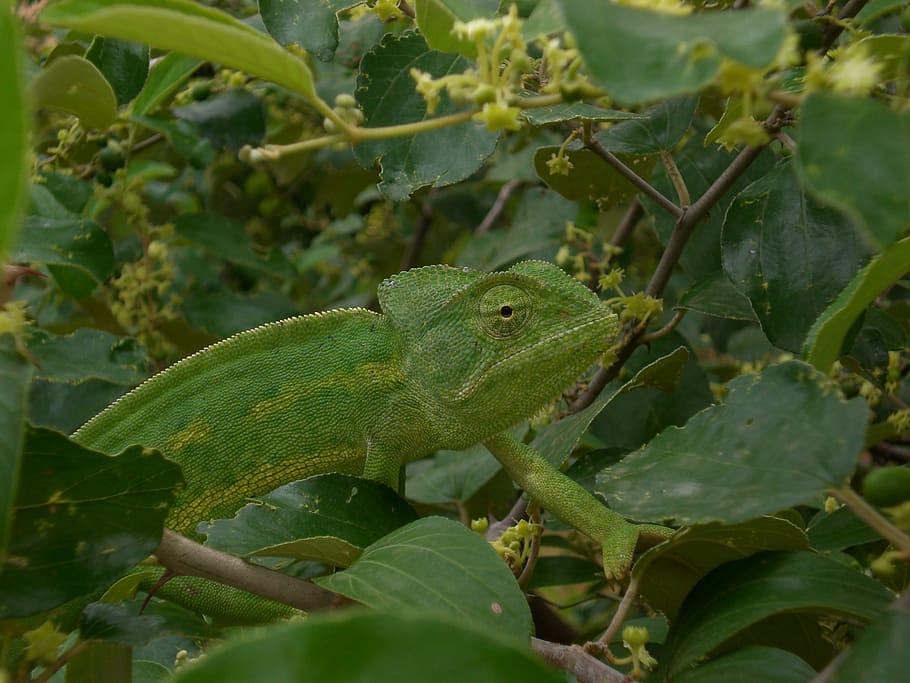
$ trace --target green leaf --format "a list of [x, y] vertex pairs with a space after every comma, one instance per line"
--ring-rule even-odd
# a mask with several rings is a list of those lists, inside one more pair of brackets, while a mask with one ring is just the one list
[[695, 668], [684, 671], [674, 678], [674, 683], [728, 683], [733, 680], [739, 683], [806, 683], [816, 675], [815, 669], [797, 655], [782, 649], [763, 646], [752, 646], [721, 656]]
[[689, 527], [677, 533], [669, 540], [645, 552], [633, 567], [633, 576], [639, 577], [641, 593], [652, 607], [671, 619], [675, 619], [683, 599], [702, 578], [715, 568], [728, 562], [741, 559], [765, 550], [802, 550], [808, 547], [805, 531], [786, 520], [776, 517], [766, 516], [733, 525], [709, 524]]
[[28, 414], [30, 423], [37, 426], [49, 427], [67, 434], [71, 433], [122, 395], [130, 388], [125, 385], [91, 379], [75, 384], [36, 379], [32, 382], [29, 393]]
[[127, 645], [143, 645], [157, 638], [176, 635], [195, 638], [206, 638], [218, 635], [217, 631], [206, 623], [203, 618], [172, 603], [157, 600], [152, 602], [144, 610], [144, 600], [130, 600], [112, 604], [108, 602], [93, 602], [86, 606], [82, 612], [80, 623], [80, 636], [86, 640], [97, 640]]
[[[751, 182], [760, 178], [772, 168], [775, 155], [767, 151], [762, 153], [716, 203], [707, 217], [699, 223], [698, 228], [694, 231], [681, 255], [680, 264], [685, 272], [696, 282], [716, 277], [717, 273], [722, 270], [721, 253], [721, 235], [725, 212], [736, 195]], [[715, 146], [706, 147], [698, 135], [693, 135], [681, 150], [674, 154], [674, 160], [693, 199], [701, 196], [729, 166], [736, 155]], [[647, 196], [641, 195], [642, 204], [653, 217], [657, 234], [662, 243], [666, 245], [673, 231], [676, 219]], [[659, 163], [651, 183], [667, 197], [675, 197], [676, 193], [663, 165]]]
[[827, 372], [840, 355], [844, 341], [853, 324], [878, 295], [899, 281], [910, 269], [910, 238], [906, 238], [895, 243], [873, 258], [853, 279], [815, 321], [808, 333], [802, 351], [803, 358], [812, 365], [823, 372]]
[[0, 576], [2, 576], [7, 547], [10, 536], [14, 503], [19, 475], [25, 420], [25, 409], [32, 366], [17, 350], [12, 335], [0, 335], [0, 386], [4, 387], [0, 395]]
[[498, 461], [481, 444], [462, 451], [440, 451], [432, 458], [413, 462], [413, 469], [417, 471], [412, 477], [410, 465], [406, 491], [408, 499], [425, 504], [445, 504], [469, 499], [475, 494], [502, 469]]
[[173, 221], [178, 234], [207, 249], [225, 259], [239, 265], [268, 272], [270, 265], [253, 251], [253, 244], [246, 232], [242, 223], [222, 215], [211, 213], [203, 214], [184, 214], [177, 217]]
[[149, 73], [149, 49], [147, 45], [100, 37], [96, 37], [85, 54], [86, 58], [96, 66], [114, 90], [118, 104], [129, 103], [141, 90]]
[[162, 58], [151, 70], [143, 87], [133, 102], [132, 112], [134, 116], [142, 116], [148, 114], [166, 102], [193, 73], [203, 63], [200, 59], [175, 53], [171, 53]]
[[871, 243], [886, 247], [900, 237], [910, 225], [910, 113], [893, 111], [886, 105], [868, 98], [848, 98], [825, 94], [813, 94], [802, 104], [796, 156], [797, 166], [803, 185], [822, 202], [844, 211], [863, 227]]
[[184, 302], [183, 309], [189, 323], [194, 327], [202, 329], [222, 338], [270, 322], [297, 315], [299, 312], [288, 298], [275, 292], [263, 291], [250, 295], [238, 294], [227, 291], [189, 295]]
[[644, 112], [640, 119], [620, 123], [595, 136], [607, 150], [619, 154], [655, 154], [662, 151], [670, 152], [688, 132], [698, 104], [698, 97], [687, 96], [668, 100], [652, 107]]
[[725, 272], [738, 290], [748, 297], [767, 337], [777, 347], [798, 353], [812, 323], [852, 278], [869, 255], [849, 219], [838, 211], [821, 206], [802, 192], [790, 163], [782, 162], [767, 175], [745, 188], [733, 201], [727, 211], [722, 234], [723, 263]]
[[566, 223], [578, 218], [578, 205], [549, 190], [536, 188], [526, 191], [522, 194], [511, 225], [507, 228], [488, 232], [472, 239], [460, 252], [455, 265], [468, 266], [487, 271], [496, 270], [523, 259], [534, 259], [553, 260], [564, 236]]
[[46, 380], [76, 384], [91, 379], [98, 379], [121, 385], [136, 385], [147, 376], [147, 360], [144, 348], [134, 339], [115, 336], [109, 332], [88, 328], [80, 328], [67, 336], [55, 336], [37, 328], [28, 328], [26, 340], [28, 350], [38, 362], [38, 377]]
[[603, 570], [598, 564], [590, 560], [578, 557], [560, 555], [558, 556], [544, 556], [537, 559], [532, 577], [527, 587], [530, 591], [545, 587], [568, 585], [598, 581], [603, 581]]
[[414, 5], [417, 25], [430, 47], [441, 52], [456, 53], [475, 59], [477, 50], [475, 43], [467, 39], [461, 39], [451, 32], [456, 21], [466, 22], [478, 18], [493, 18], [499, 6], [499, 0], [415, 0]]
[[755, 314], [748, 299], [736, 288], [723, 271], [719, 271], [700, 280], [681, 295], [676, 305], [680, 309], [690, 310], [707, 315], [735, 320], [756, 321]]
[[135, 445], [112, 457], [84, 448], [57, 432], [39, 428], [29, 428], [27, 432], [13, 527], [6, 564], [0, 582], [0, 618], [26, 616], [53, 608], [75, 597], [92, 592], [108, 584], [157, 548], [168, 509], [182, 480], [179, 467], [153, 451]]
[[260, 14], [267, 30], [283, 46], [298, 45], [322, 61], [330, 61], [334, 57], [338, 44], [338, 11], [358, 4], [356, 0], [258, 0]]
[[595, 417], [615, 399], [624, 394], [641, 387], [652, 387], [664, 390], [669, 386], [674, 385], [689, 358], [688, 350], [681, 346], [672, 352], [650, 363], [641, 369], [629, 380], [616, 390], [604, 390], [593, 403], [583, 410], [546, 427], [540, 431], [531, 445], [554, 467], [560, 467], [570, 454]]
[[816, 550], [822, 552], [836, 551], [880, 540], [879, 534], [874, 530], [855, 516], [849, 507], [844, 506], [831, 513], [819, 511], [809, 523], [807, 531], [811, 547]]
[[13, 260], [35, 262], [47, 265], [61, 289], [75, 298], [85, 297], [114, 272], [115, 264], [112, 243], [100, 225], [92, 220], [77, 218], [52, 219], [28, 215], [23, 222], [23, 231], [16, 246], [11, 253]]
[[766, 368], [761, 375], [741, 376], [728, 383], [725, 401], [692, 417], [683, 428], [671, 427], [598, 477], [599, 491], [617, 511], [627, 517], [648, 521], [674, 519], [683, 524], [717, 521], [734, 523], [802, 503], [830, 488], [842, 486], [853, 471], [864, 441], [867, 405], [862, 397], [846, 401], [824, 384], [826, 378], [802, 362], [794, 361]]
[[848, 651], [846, 656], [840, 663], [831, 679], [832, 683], [850, 683], [860, 681], [899, 681], [906, 677], [910, 659], [906, 646], [910, 635], [910, 610], [903, 608], [895, 608], [888, 611], [868, 625], [864, 632]]
[[114, 4], [101, 0], [63, 0], [46, 8], [40, 16], [44, 23], [136, 42], [218, 63], [274, 82], [299, 93], [312, 102], [317, 99], [312, 74], [304, 61], [286, 51], [266, 35], [222, 12], [187, 0], [128, 0]]
[[605, 0], [562, 0], [563, 15], [593, 78], [600, 83], [615, 102], [631, 105], [698, 91], [713, 81], [724, 57], [756, 70], [769, 66], [783, 45], [786, 34], [786, 13], [781, 9], [758, 8], [734, 12], [709, 11], [683, 16], [662, 13], [612, 3]]
[[[553, 190], [570, 200], [587, 199], [599, 200], [601, 206], [613, 206], [620, 205], [635, 195], [639, 191], [628, 180], [595, 153], [587, 149], [565, 149], [562, 154], [572, 163], [568, 176], [550, 172], [547, 162], [552, 158], [558, 156], [561, 148], [557, 146], [539, 147], [535, 154], [534, 163], [538, 176]], [[620, 159], [646, 181], [650, 177], [654, 162], [653, 157], [620, 155]]]
[[663, 651], [662, 664], [669, 676], [674, 677], [702, 657], [745, 628], [773, 615], [797, 612], [831, 614], [867, 620], [878, 616], [894, 596], [876, 581], [844, 565], [820, 555], [798, 552], [763, 552], [747, 559], [725, 564], [708, 575], [690, 593], [682, 607], [679, 618], [672, 627]]
[[204, 531], [207, 536], [206, 545], [233, 554], [292, 558], [318, 561], [337, 566], [349, 566], [365, 547], [398, 528], [417, 519], [417, 515], [409, 505], [387, 486], [368, 480], [341, 474], [327, 474], [313, 477], [281, 486], [241, 509], [233, 519], [214, 520]]
[[531, 108], [522, 110], [521, 115], [533, 125], [539, 126], [570, 121], [623, 121], [643, 119], [644, 117], [640, 114], [605, 108], [585, 102], [572, 102], [544, 107]]
[[230, 89], [225, 92], [201, 102], [191, 104], [172, 110], [176, 117], [192, 122], [197, 126], [202, 136], [209, 140], [214, 147], [226, 147], [236, 151], [246, 145], [257, 145], [261, 143], [266, 133], [265, 106], [258, 96], [244, 89]]
[[[462, 181], [478, 170], [495, 149], [498, 134], [490, 132], [477, 121], [467, 122], [415, 135], [365, 142], [354, 147], [355, 157], [362, 166], [369, 167], [377, 161], [381, 168], [380, 190], [389, 198], [398, 201], [404, 200], [416, 190], [423, 186], [442, 187]], [[432, 118], [427, 112], [425, 101], [417, 91], [409, 70], [415, 68], [436, 77], [465, 70], [470, 65], [463, 57], [431, 50], [420, 33], [409, 32], [399, 36], [387, 34], [379, 45], [363, 57], [358, 78], [356, 95], [368, 125], [374, 127], [411, 123], [454, 113], [459, 109], [444, 96]]]
[[23, 65], [19, 45], [19, 37], [13, 13], [9, 11], [0, 11], [0, 90], [4, 95], [4, 107], [3, 124], [0, 128], [0, 257], [6, 254], [6, 250], [13, 241], [18, 230], [19, 217], [28, 173], [26, 160], [28, 120], [25, 107], [22, 74]]
[[176, 152], [182, 156], [195, 168], [204, 168], [211, 163], [214, 155], [211, 142], [206, 138], [201, 136], [197, 126], [187, 120], [175, 119], [166, 119], [162, 117], [148, 116], [132, 116], [131, 120], [147, 128], [165, 135]]
[[349, 569], [314, 580], [320, 585], [375, 609], [395, 612], [431, 614], [457, 620], [487, 633], [503, 634], [511, 640], [527, 643], [532, 627], [529, 608], [509, 569], [499, 556], [481, 536], [452, 521], [438, 517], [426, 517], [395, 531], [368, 547]]
[[344, 613], [287, 624], [231, 641], [191, 666], [182, 668], [173, 683], [245, 683], [261, 679], [266, 662], [269, 680], [280, 681], [308, 680], [323, 683], [347, 683], [366, 679], [373, 683], [464, 683], [468, 674], [472, 683], [560, 683], [565, 677], [543, 665], [529, 650], [449, 619], [423, 615], [389, 614], [350, 610]]
[[543, 35], [547, 36], [562, 32], [566, 29], [559, 0], [539, 0], [525, 22], [522, 27], [522, 36], [529, 42]]
[[31, 82], [29, 89], [33, 106], [37, 108], [60, 109], [78, 117], [85, 128], [105, 129], [116, 120], [117, 112], [117, 99], [113, 89], [96, 66], [86, 59], [72, 54], [56, 59], [45, 67]]

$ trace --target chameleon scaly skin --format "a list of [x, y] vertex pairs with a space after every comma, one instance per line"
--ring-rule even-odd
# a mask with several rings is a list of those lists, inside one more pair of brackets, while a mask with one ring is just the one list
[[487, 273], [436, 265], [403, 272], [382, 282], [378, 292], [383, 315], [360, 309], [342, 310], [293, 318], [243, 332], [192, 355], [145, 382], [81, 427], [73, 437], [82, 444], [111, 454], [135, 443], [158, 449], [182, 466], [187, 485], [177, 498], [166, 523], [175, 531], [193, 537], [199, 521], [231, 515], [249, 499], [290, 481], [329, 471], [358, 473], [395, 487], [401, 464], [441, 449], [461, 449], [483, 441], [531, 496], [604, 545], [607, 576], [620, 577], [628, 570], [639, 531], [545, 462], [538, 453], [500, 434], [552, 401], [608, 348], [616, 336], [617, 318], [591, 291], [549, 263], [523, 262], [504, 272]]

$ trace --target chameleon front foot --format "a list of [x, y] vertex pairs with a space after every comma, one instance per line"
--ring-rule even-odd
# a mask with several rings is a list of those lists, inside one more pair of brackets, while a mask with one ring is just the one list
[[613, 531], [603, 543], [602, 553], [604, 573], [609, 582], [617, 582], [625, 579], [630, 571], [635, 549], [651, 547], [670, 538], [675, 531], [674, 529], [653, 524], [637, 524], [627, 523], [621, 528]]

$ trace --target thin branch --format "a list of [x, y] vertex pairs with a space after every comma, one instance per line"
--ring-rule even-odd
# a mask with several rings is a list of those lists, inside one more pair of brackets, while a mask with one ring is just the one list
[[525, 181], [521, 179], [512, 179], [504, 184], [501, 188], [492, 206], [481, 222], [474, 231], [474, 235], [478, 236], [488, 232], [498, 219], [503, 212], [508, 202], [514, 193], [524, 185]]
[[417, 17], [414, 8], [405, 0], [398, 0], [397, 5], [398, 9], [406, 16], [413, 20]]
[[432, 207], [428, 201], [422, 204], [419, 217], [415, 225], [413, 234], [409, 242], [408, 249], [401, 261], [400, 270], [408, 270], [416, 265], [430, 225], [432, 221], [433, 213]]
[[45, 683], [58, 671], [88, 646], [90, 641], [80, 640], [67, 650], [51, 664], [43, 670], [40, 674], [33, 679], [33, 683]]
[[640, 343], [646, 344], [655, 341], [672, 332], [677, 327], [684, 317], [686, 313], [686, 309], [677, 309], [674, 313], [673, 318], [665, 325], [661, 328], [653, 332], [643, 334], [640, 339]]
[[162, 539], [155, 553], [161, 564], [180, 575], [195, 576], [216, 581], [308, 612], [336, 607], [342, 604], [338, 596], [311, 583], [259, 566], [248, 563], [238, 557], [203, 546], [165, 528]]
[[638, 594], [640, 581], [639, 577], [633, 575], [626, 591], [614, 614], [608, 627], [594, 646], [602, 652], [607, 652], [610, 643], [619, 631], [619, 630]]
[[627, 166], [617, 157], [607, 150], [596, 138], [586, 136], [585, 146], [603, 159], [612, 167], [637, 188], [650, 197], [669, 213], [677, 218], [682, 215], [683, 210]]
[[644, 215], [644, 210], [637, 196], [630, 204], [615, 231], [609, 241], [610, 245], [616, 247], [622, 247], [628, 239], [641, 219]]
[[584, 651], [582, 647], [577, 645], [562, 645], [532, 637], [532, 649], [540, 656], [554, 667], [572, 674], [579, 683], [624, 683], [629, 680], [625, 675], [602, 662]]
[[670, 152], [661, 149], [659, 156], [673, 185], [676, 192], [680, 207], [684, 209], [691, 204], [690, 194], [686, 184]]
[[848, 486], [844, 486], [837, 489], [831, 489], [828, 493], [847, 505], [856, 516], [896, 548], [906, 553], [910, 553], [910, 538], [883, 516], [879, 512]]

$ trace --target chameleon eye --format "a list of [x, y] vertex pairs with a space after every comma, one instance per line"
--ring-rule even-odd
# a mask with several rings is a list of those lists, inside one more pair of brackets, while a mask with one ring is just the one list
[[507, 338], [516, 334], [527, 325], [533, 316], [533, 305], [531, 296], [523, 289], [515, 285], [508, 284], [493, 286], [482, 295], [479, 301], [478, 312], [478, 317], [480, 325], [487, 334], [495, 338]]

